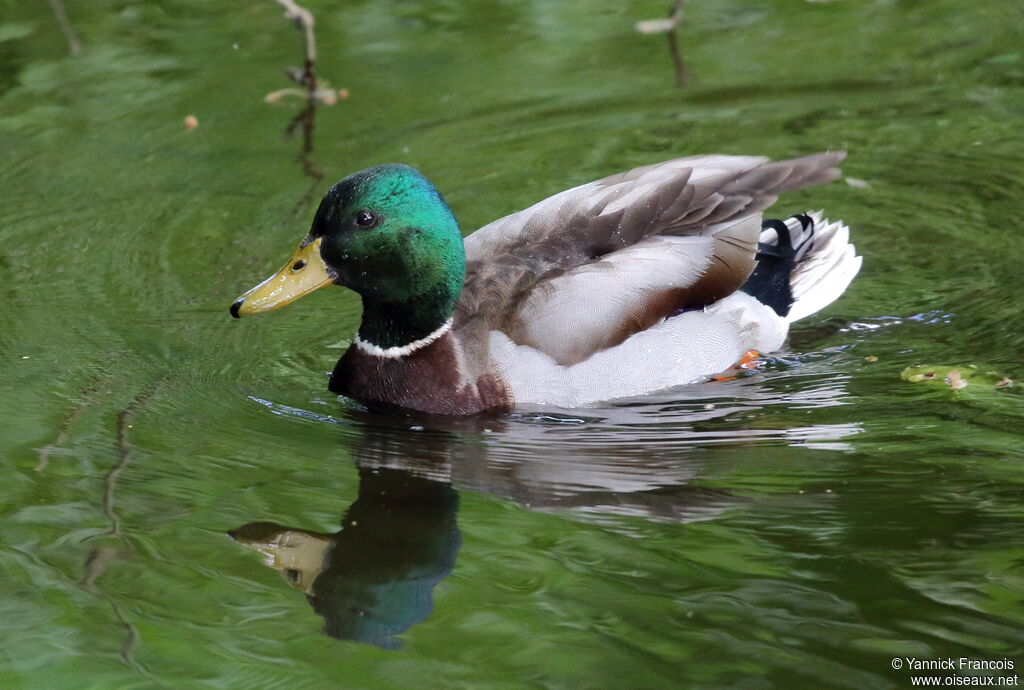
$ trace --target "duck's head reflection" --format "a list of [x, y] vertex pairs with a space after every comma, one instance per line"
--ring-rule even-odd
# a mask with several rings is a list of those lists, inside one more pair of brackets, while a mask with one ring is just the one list
[[429, 616], [433, 607], [433, 590], [438, 583], [452, 571], [461, 540], [456, 521], [458, 495], [450, 485], [397, 469], [361, 468], [359, 496], [345, 514], [340, 531], [333, 534], [318, 533], [267, 522], [252, 522], [228, 533], [236, 541], [263, 554], [265, 564], [281, 572], [291, 585], [304, 592], [313, 608], [324, 618], [328, 635], [394, 649], [400, 645], [396, 636]]

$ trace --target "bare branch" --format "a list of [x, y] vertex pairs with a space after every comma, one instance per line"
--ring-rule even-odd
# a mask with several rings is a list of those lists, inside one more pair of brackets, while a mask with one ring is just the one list
[[311, 12], [300, 6], [292, 0], [272, 0], [285, 9], [284, 17], [295, 23], [298, 28], [303, 31], [305, 39], [305, 63], [301, 82], [309, 93], [309, 98], [312, 99], [316, 90], [315, 67], [317, 60], [315, 33], [315, 21]]
[[668, 42], [670, 54], [673, 64], [677, 86], [681, 87], [685, 85], [688, 79], [688, 76], [684, 61], [678, 43], [678, 31], [683, 19], [683, 7], [685, 0], [674, 0], [668, 14], [668, 18], [673, 24], [673, 28], [668, 34]]
[[77, 35], [66, 14], [65, 8], [63, 4], [63, 0], [50, 0], [50, 4], [58, 24], [64, 34], [67, 41], [70, 55], [76, 56], [81, 53], [82, 47]]
[[666, 34], [670, 55], [673, 64], [677, 86], [685, 86], [688, 77], [683, 58], [679, 47], [678, 32], [683, 20], [683, 7], [686, 0], [673, 0], [666, 18], [639, 21], [635, 25], [636, 30], [643, 34]]
[[293, 0], [272, 0], [285, 9], [284, 16], [291, 21], [302, 31], [305, 38], [305, 58], [302, 70], [293, 68], [286, 71], [288, 77], [304, 89], [284, 88], [267, 94], [264, 100], [268, 103], [275, 103], [286, 97], [293, 96], [305, 97], [306, 106], [290, 121], [285, 130], [285, 137], [291, 137], [300, 129], [302, 133], [302, 152], [300, 156], [305, 174], [318, 184], [323, 174], [312, 160], [313, 144], [313, 136], [316, 112], [319, 105], [332, 105], [340, 98], [347, 97], [347, 90], [336, 92], [328, 86], [328, 82], [324, 79], [323, 86], [318, 85], [315, 71], [317, 60], [317, 54], [315, 36], [315, 20], [312, 13], [299, 5]]

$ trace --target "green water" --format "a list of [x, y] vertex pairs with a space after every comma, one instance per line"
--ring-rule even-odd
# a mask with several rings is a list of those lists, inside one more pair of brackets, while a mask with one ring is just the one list
[[[1023, 380], [1020, 193], [1024, 179], [1024, 11], [1016, 1], [690, 2], [681, 40], [692, 82], [677, 90], [663, 37], [637, 35], [633, 22], [665, 14], [662, 2], [306, 2], [317, 15], [321, 75], [351, 97], [317, 113], [313, 155], [303, 163], [300, 140], [281, 137], [298, 106], [262, 102], [301, 55], [300, 37], [271, 2], [68, 0], [68, 14], [84, 48], [73, 58], [48, 3], [0, 0], [0, 384], [2, 471], [0, 565], [0, 687], [432, 688], [909, 687], [911, 672], [891, 668], [892, 657], [1010, 659], [1024, 666], [1024, 419], [1020, 386], [912, 384], [899, 377], [907, 365], [968, 365]], [[433, 425], [369, 414], [326, 393], [326, 375], [354, 333], [359, 301], [341, 289], [323, 290], [280, 312], [239, 322], [228, 318], [229, 302], [282, 263], [305, 232], [322, 190], [347, 173], [393, 159], [418, 166], [440, 187], [466, 231], [572, 185], [668, 157], [707, 152], [793, 156], [831, 148], [851, 151], [843, 170], [856, 181], [786, 195], [779, 214], [820, 207], [850, 223], [865, 266], [846, 297], [796, 328], [787, 349], [751, 378], [685, 387], [675, 394], [581, 411], [533, 409], [486, 422]], [[268, 568], [247, 544], [278, 534], [306, 544], [319, 568]]]

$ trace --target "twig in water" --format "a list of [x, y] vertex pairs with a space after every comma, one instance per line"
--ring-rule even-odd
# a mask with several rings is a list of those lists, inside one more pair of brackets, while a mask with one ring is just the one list
[[315, 35], [314, 31], [315, 23], [314, 17], [310, 11], [300, 6], [292, 0], [272, 0], [285, 9], [285, 18], [295, 23], [297, 27], [304, 32], [306, 53], [302, 80], [297, 80], [309, 90], [311, 97], [316, 88], [315, 69], [317, 58]]
[[115, 510], [115, 494], [118, 478], [128, 468], [132, 455], [132, 449], [128, 439], [128, 431], [131, 427], [129, 422], [133, 414], [155, 396], [165, 380], [161, 379], [136, 396], [126, 407], [118, 412], [116, 420], [116, 430], [115, 441], [118, 457], [118, 462], [108, 473], [104, 479], [103, 510], [111, 525], [111, 529], [102, 535], [98, 535], [89, 538], [90, 540], [103, 536], [114, 536], [123, 541], [126, 545], [131, 546], [128, 538], [121, 530], [121, 520]]
[[38, 462], [34, 470], [42, 473], [48, 466], [49, 459], [53, 452], [65, 444], [71, 428], [81, 415], [89, 407], [91, 398], [96, 392], [98, 385], [94, 383], [82, 390], [81, 394], [85, 401], [71, 410], [61, 422], [56, 439], [39, 450], [38, 457]]
[[285, 88], [267, 94], [264, 100], [269, 103], [274, 103], [287, 96], [300, 96], [315, 105], [333, 105], [339, 98], [339, 94], [327, 86], [326, 80], [318, 80], [316, 75], [317, 55], [315, 33], [315, 19], [310, 11], [298, 5], [292, 0], [272, 0], [285, 9], [284, 17], [293, 22], [303, 32], [305, 45], [305, 54], [302, 68], [289, 68], [285, 74], [304, 89]]
[[315, 123], [316, 107], [315, 102], [309, 102], [292, 120], [287, 127], [285, 133], [286, 138], [292, 136], [297, 128], [301, 126], [303, 137], [303, 148], [299, 158], [301, 162], [304, 175], [311, 179], [307, 190], [293, 207], [292, 214], [296, 218], [308, 211], [308, 207], [319, 187], [324, 175], [313, 159], [313, 135]]
[[645, 34], [654, 34], [663, 33], [667, 35], [670, 56], [673, 64], [677, 86], [684, 86], [688, 79], [688, 75], [678, 42], [678, 31], [683, 19], [683, 6], [686, 0], [674, 0], [665, 19], [644, 20], [636, 23], [635, 27], [638, 32]]
[[286, 71], [287, 76], [302, 88], [283, 88], [267, 94], [264, 99], [267, 103], [275, 103], [286, 97], [301, 97], [307, 102], [302, 110], [294, 116], [285, 129], [285, 137], [292, 137], [300, 129], [302, 134], [302, 146], [300, 158], [304, 174], [312, 180], [310, 191], [305, 194], [296, 207], [296, 213], [303, 211], [309, 199], [323, 177], [323, 173], [316, 165], [312, 157], [314, 146], [313, 138], [317, 108], [321, 105], [334, 105], [338, 99], [348, 97], [347, 89], [337, 92], [329, 87], [326, 80], [318, 80], [316, 73], [317, 55], [315, 32], [315, 20], [312, 13], [292, 0], [272, 0], [285, 9], [284, 17], [293, 22], [303, 33], [305, 45], [303, 68], [292, 68]]
[[127, 551], [119, 550], [108, 547], [98, 547], [91, 550], [86, 562], [83, 577], [79, 584], [83, 589], [91, 594], [108, 602], [118, 622], [125, 631], [125, 637], [120, 650], [120, 657], [137, 671], [148, 676], [148, 671], [138, 662], [133, 658], [133, 652], [140, 638], [137, 629], [125, 616], [121, 607], [117, 600], [97, 586], [96, 581], [104, 571], [109, 563], [126, 555]]
[[103, 511], [112, 525], [108, 535], [116, 536], [127, 543], [127, 538], [121, 531], [121, 521], [114, 509], [116, 484], [119, 477], [127, 467], [131, 456], [131, 452], [127, 440], [127, 423], [130, 407], [118, 412], [117, 420], [116, 443], [119, 457], [119, 461], [106, 476], [104, 480]]
[[688, 79], [688, 76], [683, 57], [679, 49], [678, 40], [678, 33], [683, 17], [683, 5], [686, 0], [674, 0], [673, 4], [668, 15], [674, 24], [673, 30], [668, 33], [667, 37], [670, 55], [673, 63], [677, 86], [681, 87], [685, 85]]
[[119, 602], [96, 583], [110, 563], [127, 557], [131, 552], [132, 545], [128, 537], [121, 531], [121, 521], [115, 510], [115, 494], [118, 478], [127, 468], [131, 460], [132, 450], [128, 438], [128, 430], [133, 426], [129, 423], [135, 413], [155, 396], [166, 380], [161, 378], [135, 396], [129, 404], [117, 413], [115, 443], [119, 461], [104, 478], [103, 510], [112, 528], [104, 534], [88, 539], [111, 536], [119, 538], [127, 548], [118, 549], [107, 546], [95, 546], [90, 550], [79, 585], [85, 590], [109, 603], [118, 622], [124, 628], [125, 636], [120, 651], [122, 659], [140, 673], [149, 675], [148, 671], [134, 658], [133, 653], [140, 639], [137, 629], [126, 616]]
[[63, 4], [63, 0], [50, 0], [50, 4], [58, 24], [64, 34], [67, 41], [70, 55], [76, 56], [81, 53], [82, 47], [75, 31], [68, 18]]

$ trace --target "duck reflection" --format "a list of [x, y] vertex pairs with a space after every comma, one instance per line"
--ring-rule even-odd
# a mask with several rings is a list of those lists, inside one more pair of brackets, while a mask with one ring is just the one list
[[262, 554], [264, 564], [281, 572], [288, 583], [305, 594], [311, 606], [324, 619], [327, 635], [393, 649], [400, 647], [398, 635], [429, 616], [433, 608], [433, 589], [453, 570], [461, 539], [456, 519], [459, 499], [451, 480], [454, 472], [463, 487], [499, 495], [535, 510], [571, 510], [648, 515], [653, 519], [683, 520], [708, 512], [717, 512], [736, 499], [723, 492], [678, 485], [684, 478], [657, 463], [641, 465], [615, 479], [614, 465], [597, 459], [589, 465], [580, 458], [545, 458], [523, 475], [510, 466], [488, 463], [488, 444], [447, 431], [368, 427], [356, 453], [359, 476], [358, 496], [341, 519], [341, 529], [332, 535], [268, 522], [251, 522], [227, 533], [239, 543]]
[[[328, 635], [393, 649], [400, 646], [399, 634], [431, 615], [434, 587], [452, 572], [461, 541], [457, 520], [458, 489], [498, 496], [531, 510], [566, 512], [579, 519], [615, 522], [619, 529], [623, 515], [651, 521], [680, 523], [709, 518], [744, 500], [725, 490], [697, 486], [709, 449], [787, 440], [784, 446], [833, 443], [859, 430], [854, 423], [773, 429], [723, 426], [723, 418], [776, 403], [754, 388], [738, 390], [755, 391], [745, 398], [733, 396], [726, 405], [674, 399], [593, 412], [591, 417], [546, 411], [486, 420], [411, 420], [352, 412], [344, 419], [322, 417], [322, 421], [337, 424], [352, 449], [359, 475], [358, 496], [342, 517], [340, 530], [331, 535], [267, 522], [251, 522], [228, 533], [239, 543], [263, 554], [265, 564], [281, 572], [290, 585], [302, 591], [315, 611], [324, 618]], [[784, 394], [788, 404], [827, 406], [835, 404], [839, 390], [834, 383]], [[261, 402], [277, 413], [310, 419], [315, 413]]]
[[340, 531], [330, 535], [266, 522], [249, 523], [229, 533], [234, 540], [263, 554], [265, 564], [283, 573], [288, 582], [305, 593], [314, 610], [324, 618], [327, 633], [334, 637], [365, 642], [389, 649], [400, 646], [395, 636], [431, 615], [435, 585], [452, 572], [461, 541], [456, 521], [458, 495], [451, 485], [399, 470], [367, 468], [360, 470], [359, 496], [343, 517]]

